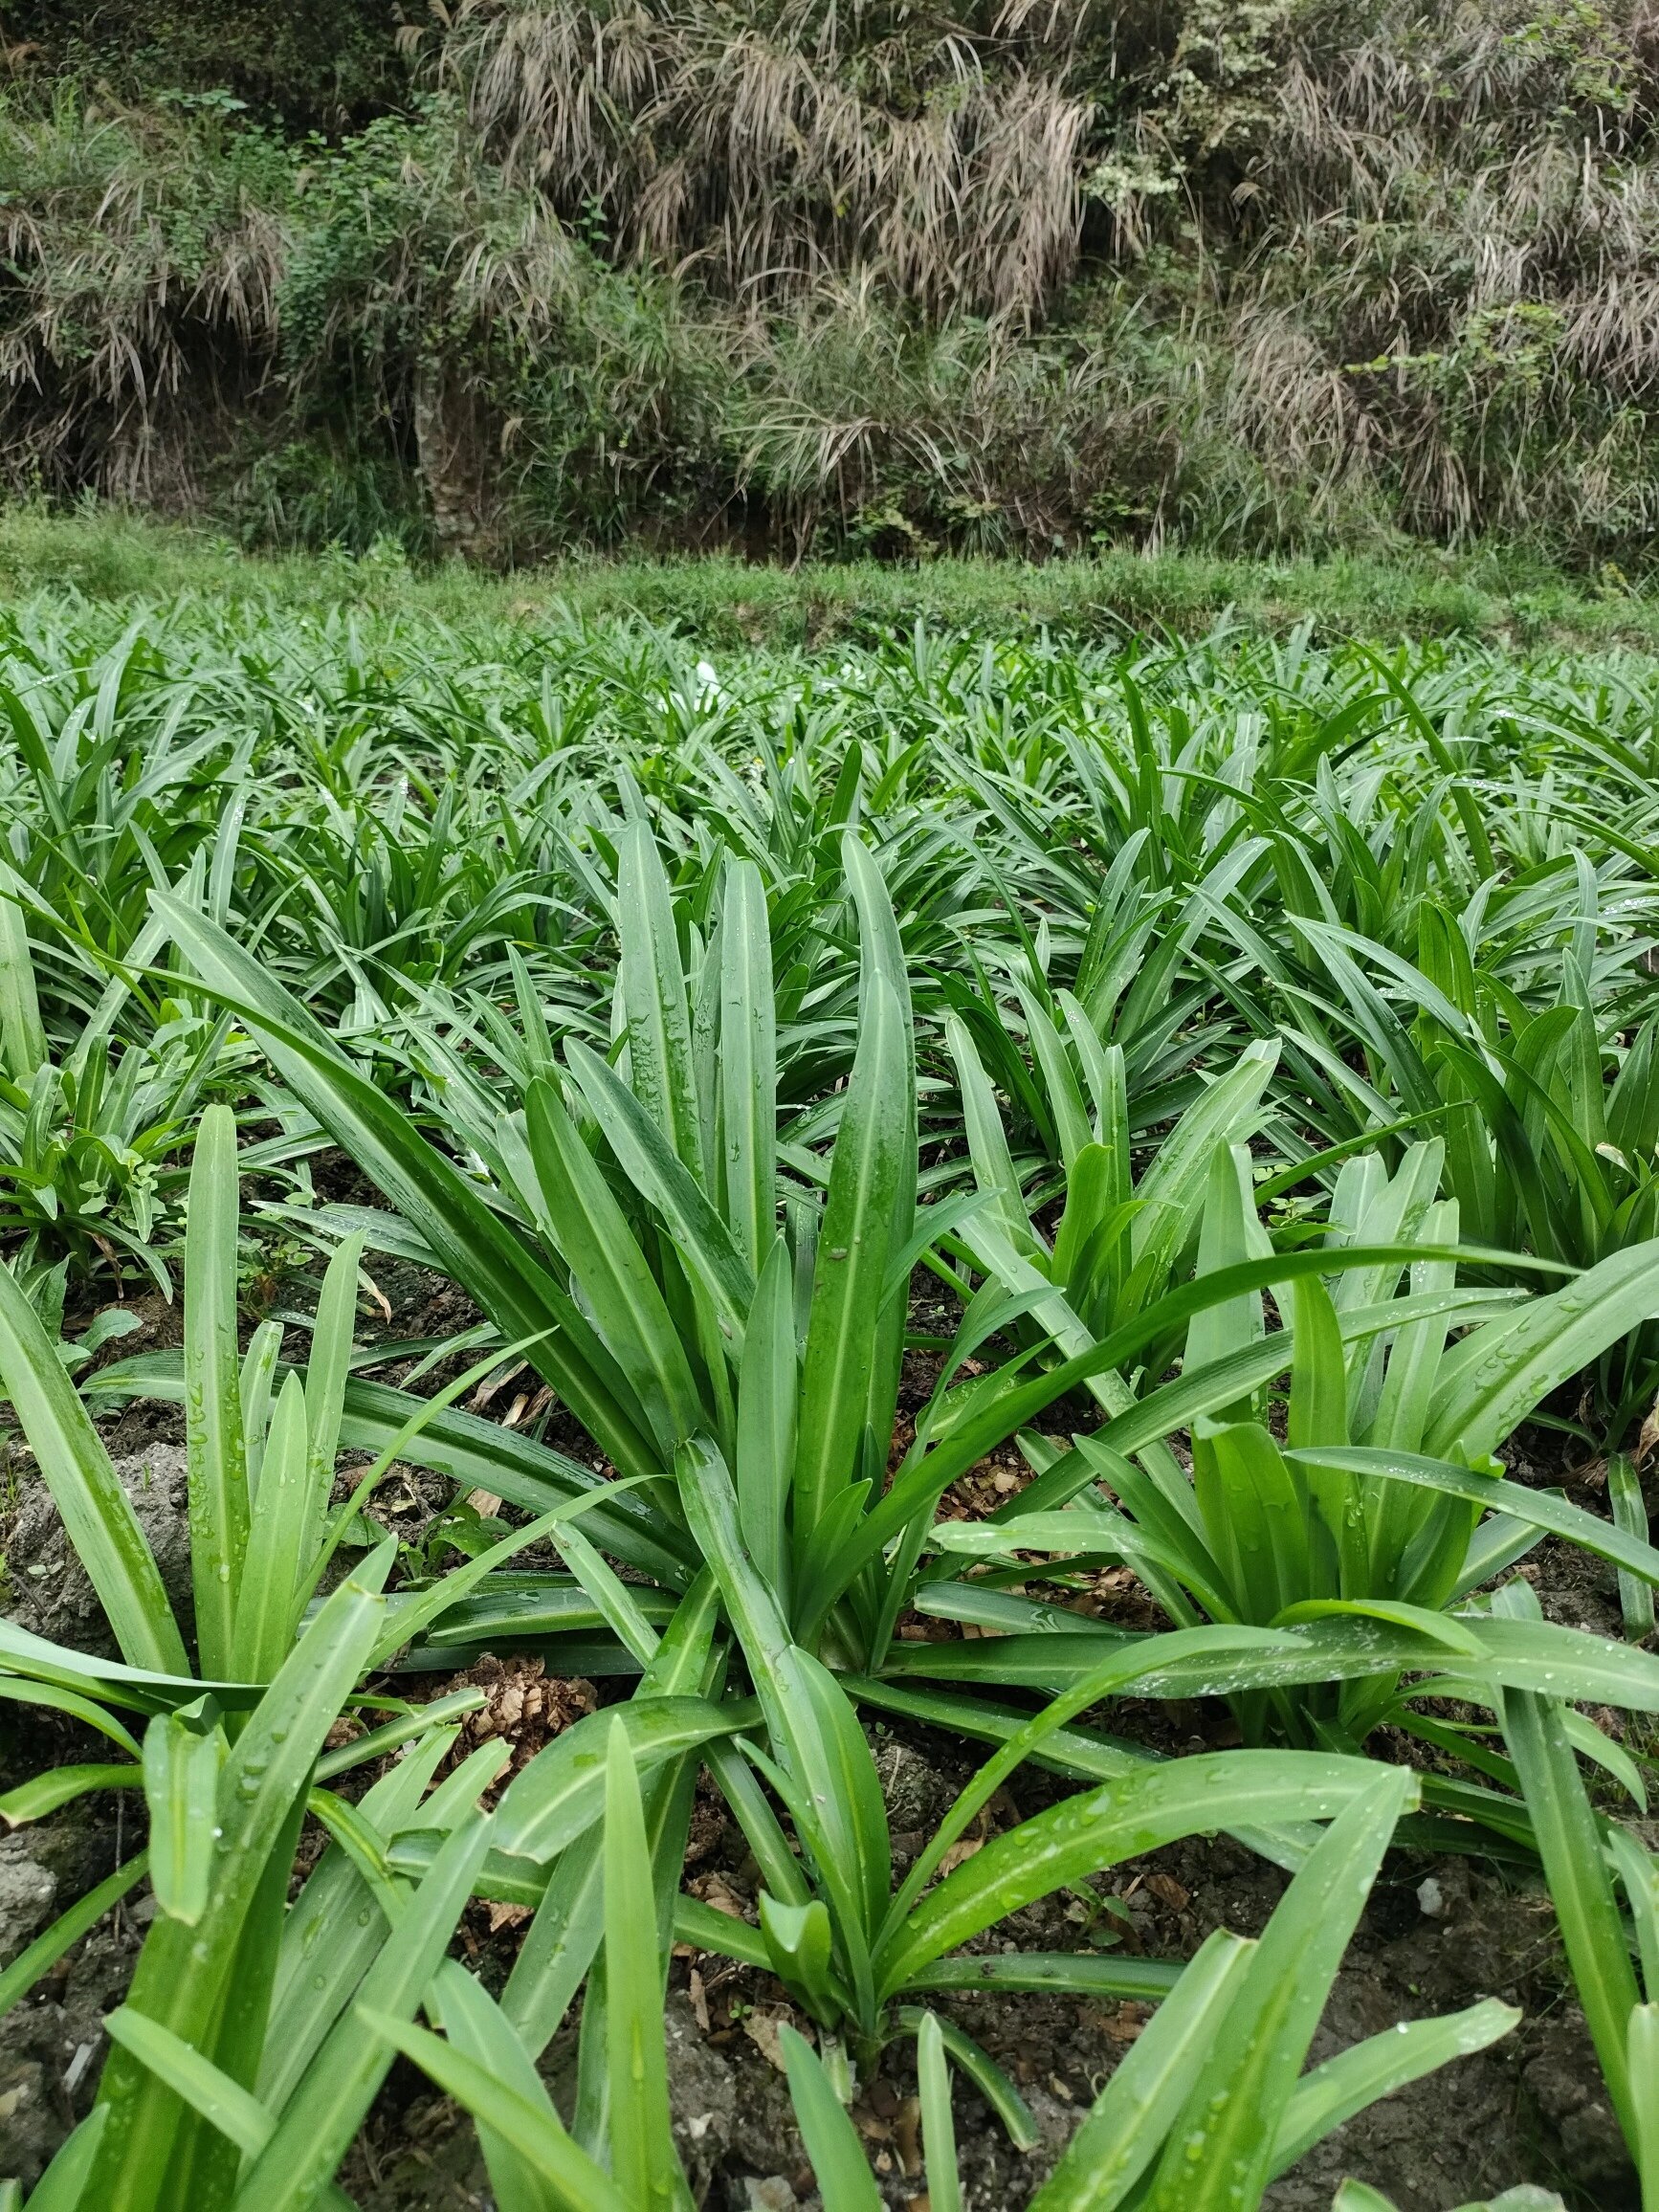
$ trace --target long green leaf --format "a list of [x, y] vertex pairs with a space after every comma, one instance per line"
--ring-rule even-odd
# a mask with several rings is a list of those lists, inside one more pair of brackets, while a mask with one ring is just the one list
[[1415, 1781], [1403, 1769], [1371, 1770], [1286, 1893], [1240, 1978], [1236, 1993], [1207, 2048], [1147, 2194], [1147, 2212], [1219, 2212], [1257, 2202], [1272, 2169], [1274, 2147], [1307, 2051], [1351, 1935], [1364, 1905], [1399, 1816], [1416, 1798]]
[[148, 1848], [137, 1852], [66, 1911], [0, 1972], [0, 2019], [122, 1898], [130, 1891], [148, 1870]]
[[190, 1179], [185, 1254], [185, 1398], [191, 1566], [197, 1641], [204, 1673], [236, 1673], [235, 1620], [248, 1540], [249, 1502], [242, 1419], [236, 1302], [236, 1256], [239, 1212], [235, 1118], [229, 1106], [213, 1105], [205, 1110], [199, 1129]]
[[879, 980], [871, 989], [830, 1170], [830, 1189], [818, 1238], [812, 1301], [805, 1353], [794, 1493], [798, 1553], [836, 1497], [855, 1478], [866, 1423], [871, 1377], [887, 1293], [888, 1261], [910, 1124], [910, 1095], [903, 1018], [896, 996]]
[[428, 2073], [437, 2085], [508, 2144], [552, 2186], [560, 2212], [637, 2212], [600, 2166], [573, 2142], [551, 2111], [521, 2097], [487, 2067], [453, 2045], [404, 2019], [364, 2008], [358, 2016], [366, 2031], [397, 2048]]
[[279, 2123], [236, 2193], [236, 2212], [306, 2212], [326, 2188], [392, 2063], [393, 2048], [384, 2038], [363, 2033], [363, 2014], [408, 2020], [422, 2002], [464, 1909], [489, 1840], [489, 1819], [476, 1815], [457, 1825], [363, 1980], [357, 2012], [337, 2023], [285, 2106]]
[[779, 2031], [795, 2115], [826, 2212], [880, 2212], [882, 2201], [857, 2133], [809, 2045], [786, 2023]]
[[158, 1905], [173, 1917], [193, 1927], [206, 1910], [213, 1863], [219, 1779], [227, 1745], [217, 1726], [204, 1732], [175, 1714], [157, 1717], [146, 1730], [144, 1745], [144, 1785], [150, 1823], [151, 1880]]
[[[242, 1930], [267, 1870], [267, 1862], [288, 1826], [321, 1744], [372, 1649], [383, 1601], [366, 1581], [383, 1579], [390, 1564], [389, 1545], [369, 1559], [328, 1599], [246, 1723], [221, 1774], [219, 1828], [206, 1908], [194, 1928], [164, 1916], [151, 1927], [126, 2002], [200, 2049], [234, 1967]], [[106, 2068], [99, 2095], [112, 2109], [95, 2167], [95, 2184], [108, 2212], [156, 2212], [183, 2111], [175, 2094], [151, 2079], [127, 2053], [114, 2052]]]
[[153, 1672], [184, 1676], [190, 1672], [185, 1648], [154, 1560], [131, 1505], [55, 1347], [11, 1270], [0, 1267], [0, 1378], [70, 1538], [129, 1664]]
[[605, 1980], [610, 2098], [610, 2167], [619, 2187], [641, 2212], [665, 2212], [689, 2198], [675, 2148], [669, 2107], [666, 2051], [662, 2027], [662, 1969], [657, 1951], [655, 1914], [640, 1909], [653, 1885], [637, 1776], [626, 1728], [613, 1719], [608, 1736], [605, 1808]]
[[1253, 1945], [1223, 1929], [1207, 1938], [1101, 2091], [1051, 2178], [1032, 2199], [1029, 2212], [1114, 2212], [1155, 2160], [1202, 2065], [1206, 2048], [1236, 1991]]
[[1368, 1789], [1375, 1773], [1363, 1761], [1318, 1753], [1209, 1753], [1120, 1779], [1067, 1801], [993, 1839], [920, 1901], [879, 1960], [879, 1989], [889, 1994], [904, 1986], [914, 1973], [1015, 1910], [1083, 1875], [1188, 1834], [1239, 1824], [1334, 1818]]

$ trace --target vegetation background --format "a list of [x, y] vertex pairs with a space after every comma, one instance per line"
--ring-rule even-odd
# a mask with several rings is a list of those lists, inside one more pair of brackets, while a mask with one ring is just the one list
[[1640, 0], [11, 0], [0, 111], [0, 476], [14, 494], [100, 497], [211, 522], [244, 545], [465, 553], [498, 565], [589, 547], [834, 558], [1193, 549], [1232, 557], [1389, 556], [1411, 544], [1488, 547], [1584, 571], [1615, 590], [1646, 577], [1659, 482], [1659, 6]]

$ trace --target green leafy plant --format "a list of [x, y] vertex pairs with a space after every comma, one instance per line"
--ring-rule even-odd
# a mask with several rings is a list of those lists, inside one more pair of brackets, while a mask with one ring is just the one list
[[[1259, 1290], [1206, 1304], [1187, 1325], [1181, 1377], [1121, 1411], [1062, 1457], [1051, 1452], [1034, 1485], [988, 1524], [939, 1528], [936, 1545], [992, 1559], [1041, 1548], [1131, 1560], [1178, 1619], [1281, 1625], [1334, 1609], [1432, 1616], [1474, 1589], [1551, 1529], [1619, 1563], [1636, 1582], [1659, 1580], [1659, 1559], [1642, 1538], [1503, 1478], [1491, 1453], [1540, 1398], [1621, 1335], [1659, 1298], [1659, 1256], [1650, 1245], [1615, 1257], [1574, 1283], [1527, 1302], [1456, 1287], [1456, 1210], [1434, 1197], [1439, 1145], [1414, 1147], [1391, 1180], [1373, 1155], [1344, 1166], [1324, 1245], [1297, 1254], [1273, 1293], [1286, 1328], [1266, 1332]], [[1246, 1153], [1220, 1147], [1211, 1156], [1195, 1288], [1276, 1264], [1255, 1215]], [[1360, 1741], [1382, 1713], [1375, 1685], [1328, 1697], [1325, 1715]], [[1290, 1371], [1283, 1443], [1259, 1418], [1260, 1376]], [[1179, 1423], [1192, 1426], [1191, 1478], [1158, 1444]], [[1327, 1253], [1369, 1262], [1322, 1281], [1316, 1271]], [[1279, 1702], [1276, 1724], [1304, 1728], [1318, 1710], [1302, 1701], [1300, 1722]], [[927, 1600], [948, 1611], [948, 1595], [933, 1587]]]

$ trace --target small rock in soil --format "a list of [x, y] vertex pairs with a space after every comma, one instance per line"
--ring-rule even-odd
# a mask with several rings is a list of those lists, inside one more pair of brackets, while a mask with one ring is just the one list
[[33, 1836], [26, 1830], [0, 1839], [0, 1967], [8, 1963], [25, 1948], [47, 1920], [57, 1891], [56, 1877], [34, 1856]]
[[[24, 1474], [22, 1497], [6, 1542], [11, 1619], [31, 1632], [99, 1657], [119, 1656], [118, 1646], [90, 1581], [73, 1548], [47, 1486], [37, 1471]], [[144, 1450], [113, 1461], [115, 1471], [128, 1496], [155, 1560], [176, 1617], [187, 1626], [192, 1617], [186, 1451], [180, 1444], [151, 1443]]]

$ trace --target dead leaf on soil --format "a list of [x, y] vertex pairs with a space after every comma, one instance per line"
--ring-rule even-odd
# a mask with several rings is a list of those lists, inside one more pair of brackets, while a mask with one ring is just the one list
[[744, 2032], [771, 2066], [782, 2073], [786, 2070], [779, 2032], [783, 2024], [794, 2024], [790, 2008], [785, 2005], [773, 2008], [756, 2008], [744, 2014], [741, 2023]]

